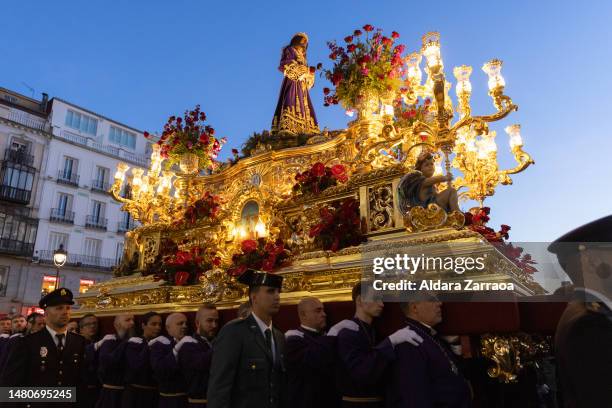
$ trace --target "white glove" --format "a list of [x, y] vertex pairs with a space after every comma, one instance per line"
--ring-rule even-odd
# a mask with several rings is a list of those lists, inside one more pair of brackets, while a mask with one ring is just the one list
[[0, 338], [9, 338], [10, 336], [9, 334], [3, 333], [4, 334], [0, 334]]
[[176, 359], [178, 357], [178, 353], [183, 345], [186, 343], [199, 343], [193, 337], [189, 336], [185, 336], [174, 346], [173, 351], [173, 353]]
[[346, 319], [331, 327], [327, 334], [327, 336], [337, 336], [341, 330], [346, 329], [348, 329], [354, 331], [359, 331], [359, 327], [356, 322]]
[[404, 342], [408, 342], [415, 346], [419, 346], [423, 339], [414, 331], [407, 327], [399, 330], [389, 336], [389, 339], [394, 347], [399, 344]]
[[116, 335], [114, 334], [107, 334], [100, 340], [94, 344], [94, 349], [97, 351], [101, 346], [104, 342], [111, 340], [116, 340]]
[[304, 333], [298, 330], [290, 330], [285, 333], [285, 337], [287, 338], [292, 337], [298, 337], [302, 338], [304, 337]]
[[148, 344], [149, 347], [158, 342], [160, 342], [165, 345], [169, 345], [170, 344], [170, 340], [164, 336], [159, 336], [149, 341]]
[[140, 337], [132, 337], [127, 341], [130, 343], [141, 344], [143, 343], [143, 339]]

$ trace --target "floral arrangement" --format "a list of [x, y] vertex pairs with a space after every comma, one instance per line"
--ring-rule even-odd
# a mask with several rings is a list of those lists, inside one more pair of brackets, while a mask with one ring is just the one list
[[418, 120], [425, 123], [428, 109], [431, 105], [431, 100], [428, 98], [424, 99], [422, 104], [420, 106], [418, 103], [410, 104], [405, 103], [402, 96], [407, 92], [407, 88], [402, 87], [400, 90], [400, 97], [395, 100], [393, 105], [396, 125], [403, 127], [410, 127]]
[[525, 272], [531, 274], [538, 271], [533, 265], [537, 264], [528, 253], [524, 253], [523, 247], [516, 247], [511, 243], [506, 241], [509, 237], [510, 225], [502, 224], [499, 231], [496, 231], [486, 225], [489, 220], [490, 207], [481, 207], [465, 213], [465, 225], [470, 229], [482, 235], [498, 249], [504, 255], [514, 263], [514, 264]]
[[201, 198], [197, 200], [185, 210], [184, 217], [179, 223], [186, 223], [195, 224], [199, 219], [207, 218], [212, 220], [216, 218], [220, 210], [221, 200], [219, 196], [212, 194], [208, 191], [205, 191]]
[[347, 171], [344, 165], [338, 164], [331, 166], [326, 166], [320, 162], [316, 162], [309, 170], [296, 174], [295, 179], [297, 182], [293, 187], [294, 193], [306, 194], [308, 193], [317, 194], [330, 187], [337, 185], [338, 182], [345, 183], [348, 179]]
[[353, 34], [344, 38], [345, 46], [340, 46], [334, 41], [328, 42], [328, 46], [331, 51], [329, 57], [334, 63], [333, 68], [323, 70], [324, 75], [333, 85], [334, 89], [324, 88], [324, 106], [340, 103], [347, 109], [356, 107], [361, 99], [367, 94], [383, 97], [391, 91], [397, 91], [402, 84], [402, 78], [405, 70], [402, 55], [405, 49], [404, 45], [394, 43], [401, 36], [394, 30], [389, 37], [382, 34], [382, 30], [368, 24], [363, 27], [363, 32], [359, 29], [354, 31]]
[[198, 282], [201, 275], [212, 268], [220, 265], [221, 260], [214, 251], [197, 246], [187, 250], [177, 250], [163, 259], [163, 267], [161, 273], [156, 275], [156, 279], [163, 279], [168, 282], [172, 282], [175, 286], [182, 286], [188, 284], [194, 284]]
[[320, 222], [312, 227], [309, 232], [309, 236], [314, 239], [314, 244], [326, 250], [330, 250], [334, 252], [350, 246], [358, 245], [366, 240], [362, 232], [358, 201], [353, 198], [348, 198], [342, 201], [333, 203], [330, 207], [324, 207], [320, 209]]
[[[165, 125], [161, 136], [157, 144], [161, 146], [160, 153], [162, 158], [166, 159], [165, 165], [168, 170], [175, 164], [179, 163], [182, 155], [188, 153], [195, 154], [199, 159], [199, 169], [212, 168], [222, 146], [226, 142], [225, 138], [218, 139], [214, 136], [215, 132], [214, 128], [206, 124], [206, 114], [200, 110], [200, 106], [198, 104], [193, 110], [185, 112], [183, 117], [171, 116]], [[146, 138], [152, 137], [148, 132], [143, 132]]]
[[290, 251], [286, 249], [282, 240], [271, 241], [264, 238], [260, 238], [256, 240], [250, 239], [242, 241], [241, 246], [241, 251], [232, 256], [232, 266], [228, 269], [227, 273], [232, 276], [239, 276], [249, 268], [266, 271], [270, 272], [289, 264]]

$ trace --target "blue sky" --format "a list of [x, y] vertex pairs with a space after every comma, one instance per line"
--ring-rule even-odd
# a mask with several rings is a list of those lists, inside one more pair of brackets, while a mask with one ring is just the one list
[[[491, 225], [510, 224], [512, 241], [547, 241], [584, 222], [612, 213], [612, 137], [609, 130], [612, 57], [607, 44], [612, 43], [612, 6], [606, 1], [515, 1], [509, 2], [477, 1], [428, 2], [400, 1], [320, 1], [299, 2], [257, 1], [208, 2], [175, 1], [3, 2], [3, 40], [0, 44], [0, 85], [28, 95], [47, 92], [143, 130], [158, 131], [167, 117], [200, 103], [218, 133], [230, 139], [224, 151], [240, 146], [252, 132], [269, 128], [282, 76], [276, 69], [281, 49], [295, 32], [304, 31], [310, 35], [309, 63], [327, 62], [326, 40], [340, 39], [365, 23], [400, 33], [409, 51], [418, 49], [423, 32], [440, 30], [447, 76], [452, 79], [452, 66], [465, 64], [474, 66], [472, 109], [477, 115], [493, 111], [486, 89], [486, 76], [479, 67], [494, 56], [503, 60], [508, 93], [521, 109], [497, 127], [501, 167], [512, 166], [503, 126], [521, 122], [525, 148], [534, 158], [537, 164], [515, 177], [513, 186], [502, 186], [486, 202], [492, 209]], [[311, 92], [321, 127], [344, 128], [348, 119], [339, 108], [322, 107], [323, 79], [319, 79]]]

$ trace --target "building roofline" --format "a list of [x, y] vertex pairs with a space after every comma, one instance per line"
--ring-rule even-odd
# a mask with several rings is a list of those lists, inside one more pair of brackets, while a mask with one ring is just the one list
[[53, 97], [50, 101], [51, 106], [54, 100], [56, 100], [81, 110], [90, 114], [104, 119], [110, 122], [112, 122], [143, 135], [144, 131], [125, 124], [116, 120], [112, 119], [83, 107], [58, 97]]
[[[6, 99], [0, 99], [0, 103], [13, 108], [24, 111], [28, 113], [45, 119], [48, 117], [49, 113], [42, 110], [36, 110], [29, 108], [29, 107], [14, 103]], [[37, 100], [4, 87], [0, 87], [0, 91], [13, 95], [19, 98], [24, 99], [32, 103], [39, 105], [39, 107], [43, 100]]]

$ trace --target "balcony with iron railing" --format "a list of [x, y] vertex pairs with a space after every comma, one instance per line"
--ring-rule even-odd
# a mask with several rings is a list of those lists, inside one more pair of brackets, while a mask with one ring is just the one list
[[30, 200], [31, 196], [31, 190], [22, 189], [6, 185], [0, 185], [0, 199], [6, 201], [12, 202], [20, 204], [28, 204]]
[[146, 155], [130, 152], [121, 148], [101, 143], [90, 137], [83, 136], [79, 134], [66, 130], [62, 130], [54, 133], [57, 137], [78, 145], [84, 146], [96, 151], [106, 154], [121, 160], [126, 161], [141, 167], [148, 167], [149, 163], [149, 157]]
[[34, 156], [30, 154], [23, 150], [6, 149], [4, 153], [4, 161], [31, 166], [32, 166], [34, 162]]
[[75, 214], [73, 211], [69, 211], [65, 209], [59, 208], [52, 208], [50, 215], [50, 221], [54, 222], [70, 224], [74, 224], [74, 218]]
[[[96, 268], [94, 269], [110, 270], [117, 264], [117, 260], [113, 258], [106, 258], [95, 256], [68, 253], [66, 263], [65, 265], [75, 267]], [[37, 256], [39, 262], [53, 264], [53, 250], [42, 250], [37, 252], [36, 256]]]
[[32, 256], [34, 248], [34, 243], [27, 242], [21, 241], [5, 238], [0, 238], [0, 253], [21, 256]]
[[110, 183], [106, 182], [103, 180], [93, 179], [91, 183], [91, 190], [97, 192], [108, 193], [110, 189]]
[[127, 222], [124, 220], [118, 222], [117, 232], [119, 233], [123, 233], [134, 229], [136, 226], [135, 222], [131, 219], [130, 218]]
[[87, 215], [86, 217], [86, 221], [85, 226], [88, 228], [97, 229], [106, 231], [107, 227], [108, 219], [106, 218], [101, 217], [92, 215]]
[[58, 173], [57, 182], [63, 184], [72, 185], [78, 187], [79, 185], [79, 175], [74, 172], [69, 172], [65, 170], [59, 170]]

